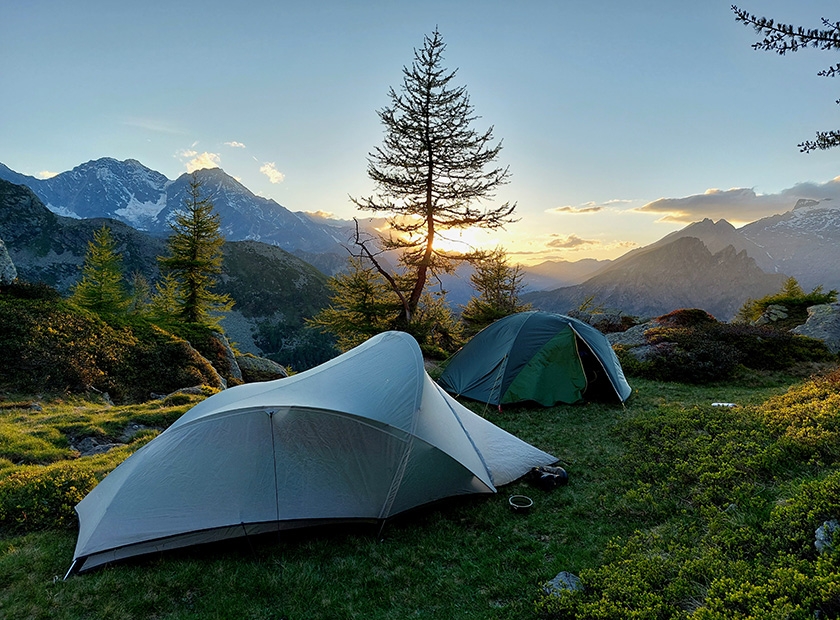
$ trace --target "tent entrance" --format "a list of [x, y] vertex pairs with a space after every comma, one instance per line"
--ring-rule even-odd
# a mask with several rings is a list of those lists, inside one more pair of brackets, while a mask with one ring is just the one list
[[536, 352], [511, 383], [502, 398], [502, 403], [510, 403], [526, 401], [533, 401], [545, 406], [552, 406], [558, 402], [573, 403], [580, 402], [587, 387], [587, 377], [577, 350], [576, 335], [571, 328], [561, 330]]
[[586, 387], [584, 394], [587, 400], [595, 402], [615, 402], [618, 398], [615, 390], [607, 374], [601, 361], [595, 354], [584, 340], [578, 336], [577, 341], [578, 354], [586, 377]]

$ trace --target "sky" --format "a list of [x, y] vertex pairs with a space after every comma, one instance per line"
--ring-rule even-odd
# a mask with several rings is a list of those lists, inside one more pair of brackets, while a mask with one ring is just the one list
[[[454, 234], [453, 242], [504, 248], [514, 260], [528, 265], [547, 260], [611, 259], [703, 218], [725, 219], [737, 226], [792, 208], [799, 198], [840, 199], [840, 149], [800, 154], [797, 144], [840, 126], [840, 82], [816, 74], [839, 61], [840, 54], [809, 49], [783, 56], [750, 48], [759, 36], [734, 18], [730, 0], [559, 0], [297, 1], [146, 0], [132, 3], [94, 0], [4, 0], [0, 5], [0, 162], [20, 173], [45, 178], [98, 158], [134, 159], [172, 179], [198, 167], [219, 166], [256, 194], [274, 199], [289, 210], [328, 214], [343, 219], [368, 217], [349, 200], [376, 192], [366, 173], [368, 154], [383, 142], [383, 129], [376, 112], [389, 105], [388, 90], [402, 88], [402, 70], [436, 27], [445, 41], [444, 67], [457, 71], [453, 85], [467, 87], [479, 132], [491, 127], [503, 146], [497, 164], [510, 168], [510, 179], [484, 207], [515, 202], [518, 221], [496, 232]], [[840, 22], [840, 6], [833, 0], [743, 0], [739, 8], [783, 22], [818, 28], [822, 18]]]

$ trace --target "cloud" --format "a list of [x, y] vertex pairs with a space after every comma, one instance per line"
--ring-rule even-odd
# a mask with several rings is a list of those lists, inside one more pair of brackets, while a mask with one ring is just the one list
[[48, 179], [56, 176], [60, 173], [45, 170], [38, 172], [37, 177], [41, 179]]
[[321, 210], [314, 211], [307, 211], [305, 212], [308, 216], [321, 219], [337, 219], [334, 213]]
[[633, 203], [633, 200], [619, 199], [612, 199], [601, 203], [590, 201], [578, 206], [567, 205], [546, 210], [546, 213], [557, 214], [588, 214], [600, 212], [614, 207]]
[[576, 214], [595, 213], [603, 210], [604, 206], [587, 206], [583, 207], [563, 206], [547, 210], [548, 213], [565, 213]]
[[186, 157], [193, 157], [185, 163], [187, 172], [191, 173], [197, 170], [203, 169], [220, 167], [220, 156], [214, 153], [204, 152], [199, 154], [194, 151], [184, 151], [184, 153], [191, 153]]
[[172, 126], [163, 121], [152, 119], [135, 117], [131, 117], [122, 122], [126, 125], [135, 127], [156, 133], [172, 135], [183, 135], [186, 133], [183, 129]]
[[791, 210], [800, 199], [821, 201], [832, 200], [840, 200], [840, 176], [825, 183], [800, 183], [774, 194], [758, 194], [751, 188], [734, 188], [726, 190], [710, 189], [704, 193], [680, 198], [660, 198], [636, 209], [636, 212], [661, 214], [661, 221], [689, 223], [707, 218], [715, 220], [725, 219], [733, 223], [748, 223], [759, 219]]
[[273, 184], [277, 184], [283, 182], [285, 177], [283, 173], [277, 170], [274, 162], [266, 162], [260, 167], [259, 171], [268, 177], [269, 181]]
[[237, 141], [230, 141], [224, 143], [226, 146], [234, 148], [246, 148], [245, 144], [242, 143]]
[[559, 249], [567, 249], [578, 248], [584, 246], [598, 245], [599, 241], [583, 239], [572, 233], [571, 235], [564, 237], [558, 235], [554, 235], [555, 238], [547, 243], [547, 247]]

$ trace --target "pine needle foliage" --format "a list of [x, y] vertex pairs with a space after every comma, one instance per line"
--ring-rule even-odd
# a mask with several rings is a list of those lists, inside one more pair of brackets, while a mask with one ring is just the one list
[[524, 287], [522, 280], [524, 274], [519, 265], [511, 265], [505, 251], [501, 248], [498, 248], [483, 260], [475, 263], [475, 272], [469, 277], [478, 295], [471, 298], [465, 307], [461, 317], [466, 326], [468, 333], [476, 333], [496, 320], [512, 314], [528, 310], [532, 307], [520, 301], [519, 297]]
[[448, 253], [435, 246], [440, 235], [448, 230], [475, 227], [495, 229], [513, 221], [514, 204], [506, 203], [496, 207], [483, 209], [476, 206], [480, 201], [492, 198], [499, 187], [508, 182], [509, 170], [505, 167], [492, 167], [502, 148], [501, 142], [494, 143], [493, 126], [480, 133], [471, 126], [477, 119], [465, 87], [452, 84], [456, 73], [443, 67], [444, 42], [437, 28], [415, 52], [412, 66], [403, 68], [403, 83], [400, 93], [391, 88], [389, 92], [390, 105], [377, 112], [386, 132], [383, 143], [368, 155], [368, 175], [376, 186], [375, 195], [352, 199], [359, 209], [387, 216], [390, 237], [379, 239], [383, 249], [399, 251], [401, 264], [410, 284], [404, 293], [395, 276], [385, 270], [357, 234], [355, 243], [386, 279], [401, 302], [400, 322], [405, 326], [411, 323], [430, 278], [453, 267], [453, 260], [470, 260], [481, 255], [474, 252]]
[[101, 315], [119, 315], [126, 312], [131, 302], [123, 280], [122, 260], [117, 250], [117, 246], [109, 227], [103, 226], [94, 233], [93, 240], [89, 242], [82, 269], [82, 277], [73, 288], [70, 300], [73, 304]]
[[179, 294], [175, 299], [178, 318], [190, 323], [196, 323], [211, 327], [217, 327], [223, 314], [232, 308], [233, 302], [229, 296], [215, 293], [212, 289], [222, 269], [222, 247], [225, 241], [220, 231], [220, 218], [209, 198], [203, 197], [201, 181], [194, 172], [189, 179], [188, 193], [183, 211], [179, 213], [171, 224], [172, 232], [168, 241], [169, 256], [159, 258], [160, 266], [174, 277], [179, 286]]
[[[771, 19], [755, 15], [732, 5], [732, 9], [736, 16], [736, 20], [752, 27], [763, 39], [753, 44], [753, 49], [764, 51], [772, 51], [782, 55], [810, 47], [825, 51], [840, 51], [840, 22], [832, 22], [822, 17], [823, 29], [815, 28], [806, 28], [789, 24], [778, 23]], [[819, 149], [824, 150], [840, 145], [840, 130], [818, 131], [815, 140], [802, 142], [798, 146], [803, 153]], [[834, 77], [840, 73], [840, 62], [820, 71], [817, 75], [823, 77]]]
[[809, 293], [805, 293], [801, 286], [795, 278], [789, 277], [779, 291], [756, 300], [747, 300], [736, 316], [736, 322], [749, 323], [758, 320], [770, 305], [783, 306], [787, 311], [789, 319], [778, 322], [779, 326], [786, 329], [804, 323], [808, 316], [807, 308], [816, 305], [832, 303], [836, 301], [838, 292], [834, 290], [824, 291], [822, 286], [818, 286]]

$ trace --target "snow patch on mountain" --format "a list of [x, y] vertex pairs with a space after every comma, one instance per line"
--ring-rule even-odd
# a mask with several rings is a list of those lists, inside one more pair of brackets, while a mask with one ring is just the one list
[[114, 213], [120, 220], [125, 222], [137, 229], [147, 231], [155, 221], [157, 217], [167, 205], [167, 199], [166, 194], [162, 194], [156, 202], [145, 202], [138, 200], [134, 194], [131, 194], [128, 204], [125, 207], [115, 210]]
[[46, 204], [46, 206], [49, 210], [57, 215], [74, 219], [83, 219], [79, 215], [63, 206], [56, 206], [52, 204]]

